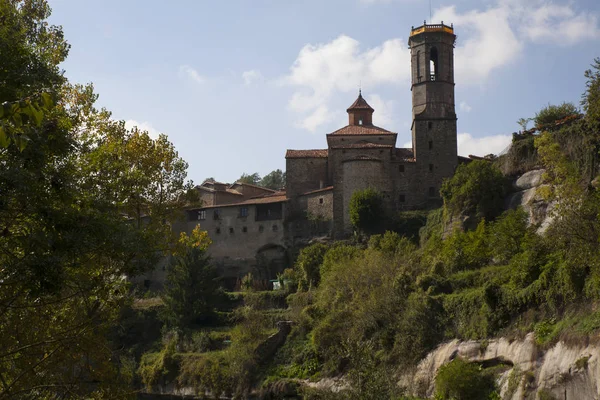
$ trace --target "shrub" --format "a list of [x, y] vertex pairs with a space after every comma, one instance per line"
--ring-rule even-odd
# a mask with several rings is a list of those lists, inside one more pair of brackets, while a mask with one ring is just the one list
[[482, 400], [497, 397], [497, 393], [495, 393], [495, 383], [493, 377], [485, 374], [477, 364], [469, 363], [457, 357], [451, 362], [441, 367], [439, 370], [435, 380], [436, 384], [436, 399], [445, 400]]
[[507, 182], [499, 169], [493, 163], [483, 160], [477, 160], [469, 163], [459, 165], [453, 177], [442, 184], [441, 193], [444, 202], [444, 206], [449, 215], [474, 214], [487, 220], [491, 220], [501, 213], [507, 186]]
[[564, 102], [560, 105], [549, 105], [538, 111], [533, 119], [535, 123], [536, 128], [540, 129], [545, 126], [552, 124], [567, 117], [575, 114], [579, 114], [579, 111], [572, 103]]
[[380, 193], [370, 188], [354, 192], [349, 203], [349, 210], [350, 220], [355, 229], [370, 234], [375, 233], [381, 229], [384, 218], [383, 198]]
[[296, 262], [295, 266], [298, 271], [300, 276], [299, 289], [306, 290], [312, 286], [317, 286], [320, 280], [320, 268], [328, 248], [325, 244], [316, 243], [301, 250]]

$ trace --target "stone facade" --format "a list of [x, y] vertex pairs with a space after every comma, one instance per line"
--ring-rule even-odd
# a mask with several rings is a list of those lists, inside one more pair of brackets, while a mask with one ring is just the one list
[[411, 52], [413, 120], [412, 125], [412, 148], [396, 148], [397, 134], [372, 124], [374, 109], [369, 106], [360, 93], [358, 98], [347, 110], [349, 117], [349, 125], [326, 135], [328, 148], [315, 150], [288, 150], [286, 154], [287, 192], [291, 212], [298, 216], [312, 212], [307, 199], [314, 191], [327, 186], [331, 186], [332, 235], [337, 238], [347, 236], [352, 230], [349, 218], [348, 205], [353, 192], [371, 187], [383, 195], [386, 209], [392, 212], [414, 209], [421, 209], [440, 204], [439, 190], [444, 179], [452, 176], [459, 160], [457, 153], [457, 130], [454, 97], [454, 64], [453, 55], [455, 39], [453, 28], [443, 25], [425, 25], [412, 29], [409, 41]]

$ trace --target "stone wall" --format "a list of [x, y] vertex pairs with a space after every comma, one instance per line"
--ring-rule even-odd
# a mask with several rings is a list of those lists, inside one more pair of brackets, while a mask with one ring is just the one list
[[301, 194], [327, 186], [328, 176], [328, 160], [325, 156], [318, 158], [290, 158], [286, 159], [286, 196], [291, 199], [290, 212], [296, 212], [300, 210], [305, 210], [305, 208], [300, 208], [298, 202]]
[[306, 206], [309, 219], [316, 219], [326, 221], [331, 221], [333, 218], [333, 189], [329, 189], [315, 192], [301, 196], [306, 199]]
[[[283, 218], [261, 220], [257, 222], [257, 205], [251, 204], [250, 205], [213, 207], [205, 209], [207, 217], [203, 220], [197, 220], [198, 210], [188, 211], [188, 221], [185, 228], [188, 234], [199, 224], [202, 230], [206, 230], [213, 242], [208, 250], [211, 257], [220, 270], [221, 275], [227, 278], [240, 278], [257, 267], [257, 256], [262, 248], [279, 247], [286, 250], [284, 235], [284, 222]], [[241, 216], [241, 210], [242, 206], [248, 210], [247, 216]], [[219, 219], [213, 218], [218, 209]], [[273, 203], [282, 204], [285, 212], [285, 203]]]

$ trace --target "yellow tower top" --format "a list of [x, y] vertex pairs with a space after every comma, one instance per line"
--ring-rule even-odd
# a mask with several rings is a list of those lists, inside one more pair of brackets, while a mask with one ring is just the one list
[[423, 25], [419, 27], [412, 27], [410, 35], [411, 37], [422, 33], [429, 32], [442, 32], [452, 34], [454, 34], [453, 25], [448, 26], [443, 23], [443, 20], [441, 24], [428, 24], [424, 21]]

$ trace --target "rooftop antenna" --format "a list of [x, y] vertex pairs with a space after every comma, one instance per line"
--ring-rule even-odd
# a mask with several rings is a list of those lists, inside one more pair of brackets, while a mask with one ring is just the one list
[[432, 21], [432, 0], [429, 1], [430, 9], [430, 21]]

